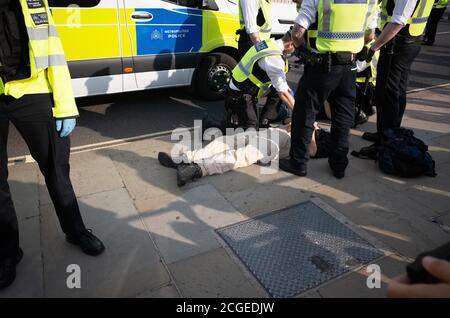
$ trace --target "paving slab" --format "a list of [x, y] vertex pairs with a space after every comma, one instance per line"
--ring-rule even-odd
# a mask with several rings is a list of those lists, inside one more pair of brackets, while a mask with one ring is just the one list
[[8, 182], [10, 186], [10, 189], [18, 219], [20, 220], [32, 217], [39, 216], [39, 205], [38, 180], [39, 169], [36, 163], [30, 163], [28, 164], [20, 164], [9, 167], [9, 178]]
[[224, 249], [220, 248], [210, 252], [203, 254], [169, 265], [169, 269], [173, 275], [176, 282], [181, 291], [183, 297], [190, 298], [246, 298], [267, 297], [265, 291], [255, 284], [244, 274], [242, 270], [230, 257]]
[[438, 225], [432, 223], [428, 220], [438, 214], [420, 203], [413, 201], [404, 194], [392, 191], [378, 182], [367, 182], [363, 175], [332, 182], [312, 190], [317, 197], [321, 198], [355, 223], [371, 233], [378, 239], [394, 249], [398, 252], [409, 257], [414, 257], [423, 250], [428, 250], [446, 242], [450, 239], [449, 235], [440, 229]]
[[[71, 156], [71, 172], [70, 174], [73, 187], [78, 198], [86, 195], [108, 191], [125, 187], [124, 186], [121, 177], [117, 172], [113, 163], [110, 158], [100, 155], [95, 152], [84, 152], [86, 153], [75, 154]], [[51, 203], [50, 197], [46, 188], [44, 179], [42, 175], [40, 175], [39, 182], [42, 187], [40, 187], [40, 201], [42, 205]]]
[[[235, 208], [248, 217], [254, 217], [269, 212], [288, 207], [306, 201], [311, 198], [312, 193], [305, 190], [278, 184], [276, 183], [254, 186], [248, 189], [238, 192], [229, 192], [224, 194], [228, 201], [232, 203]], [[282, 200], [278, 200], [275, 198], [282, 198]]]
[[24, 253], [24, 257], [17, 267], [17, 277], [14, 283], [7, 289], [3, 291], [0, 291], [0, 298], [20, 298], [43, 297], [44, 293], [43, 268], [41, 252], [40, 225], [40, 220], [38, 216], [20, 220], [19, 222], [20, 238], [20, 244]]
[[127, 189], [129, 191], [139, 210], [144, 210], [146, 207], [146, 201], [155, 199], [161, 196], [165, 196], [175, 198], [187, 190], [179, 189], [176, 185], [176, 170], [167, 168], [160, 165], [156, 157], [158, 149], [168, 150], [162, 147], [163, 143], [154, 144], [154, 148], [146, 147], [142, 147], [132, 150], [120, 149], [122, 150], [112, 149], [106, 149], [98, 151], [101, 155], [111, 158]]
[[164, 286], [138, 295], [137, 298], [179, 298], [181, 297], [179, 293], [173, 284], [169, 284], [171, 285]]
[[163, 202], [160, 206], [156, 206], [150, 211], [142, 212], [141, 216], [155, 241], [158, 248], [166, 263], [170, 264], [220, 247], [217, 237], [214, 230], [220, 227], [239, 222], [245, 219], [227, 200], [221, 196], [213, 186], [209, 185], [203, 185], [190, 190], [174, 200]]
[[[71, 297], [133, 297], [143, 292], [170, 283], [170, 278], [144, 225], [133, 205], [131, 199], [125, 189], [119, 189], [80, 198], [80, 207], [83, 212], [87, 226], [104, 241], [106, 248], [105, 253], [98, 257], [90, 257], [85, 255], [76, 247], [68, 244], [60, 230], [52, 206], [48, 205], [42, 208], [43, 223], [42, 223], [45, 284], [46, 296]], [[66, 269], [69, 264], [78, 264], [81, 269], [81, 289], [68, 289], [66, 285], [67, 274]]]

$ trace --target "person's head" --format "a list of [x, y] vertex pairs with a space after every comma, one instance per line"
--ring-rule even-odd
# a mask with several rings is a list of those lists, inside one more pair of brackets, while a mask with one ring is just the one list
[[284, 46], [284, 54], [289, 55], [291, 55], [295, 50], [292, 39], [291, 30], [290, 30], [283, 35], [282, 39]]

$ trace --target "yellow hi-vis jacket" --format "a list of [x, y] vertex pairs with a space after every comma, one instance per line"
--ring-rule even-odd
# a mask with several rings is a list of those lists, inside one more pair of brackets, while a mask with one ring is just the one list
[[315, 24], [308, 29], [308, 48], [317, 50], [322, 53], [331, 52], [345, 52], [358, 53], [364, 47], [364, 39], [366, 20], [370, 15], [369, 8], [369, 0], [319, 0], [317, 16], [318, 18]]
[[[278, 46], [274, 39], [268, 39], [270, 40], [265, 40], [258, 43], [249, 49], [242, 59], [233, 70], [232, 73], [233, 82], [242, 83], [248, 80], [254, 85], [259, 88], [258, 97], [261, 97], [268, 93], [269, 89], [272, 85], [271, 81], [264, 82], [254, 74], [254, 69], [255, 65], [259, 60], [268, 56], [276, 55], [280, 56], [284, 55], [282, 51]], [[287, 59], [285, 62], [285, 68], [284, 70], [286, 74], [289, 68]]]
[[[408, 20], [407, 24], [409, 29], [409, 34], [412, 36], [418, 36], [422, 35], [425, 29], [427, 22], [429, 16], [433, 6], [435, 0], [419, 0], [414, 11], [412, 15]], [[392, 21], [392, 15], [395, 4], [395, 0], [383, 0], [381, 6], [380, 23], [379, 27], [382, 31], [387, 24]]]
[[29, 51], [31, 76], [27, 79], [13, 81], [5, 83], [0, 79], [0, 95], [5, 94], [18, 99], [26, 95], [48, 93], [52, 93], [54, 101], [53, 116], [56, 118], [64, 118], [77, 117], [79, 114], [76, 105], [72, 87], [71, 79], [62, 45], [60, 40], [52, 17], [49, 8], [47, 0], [19, 0], [21, 4], [29, 39]]
[[[266, 40], [270, 38], [272, 29], [272, 7], [271, 0], [252, 0], [254, 1], [258, 1], [261, 11], [262, 11], [265, 22], [261, 27], [260, 25], [259, 31], [260, 39], [262, 40]], [[245, 23], [244, 18], [242, 12], [241, 5], [239, 2], [239, 15], [241, 31], [245, 27]]]
[[448, 4], [449, 1], [447, 0], [435, 0], [433, 7], [434, 8], [439, 9], [446, 8]]

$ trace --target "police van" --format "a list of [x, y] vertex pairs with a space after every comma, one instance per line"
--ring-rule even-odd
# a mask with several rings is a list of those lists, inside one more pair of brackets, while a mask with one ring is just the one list
[[[236, 31], [239, 27], [238, 10], [238, 0], [48, 0], [56, 24], [65, 50], [73, 82], [74, 90], [77, 97], [168, 87], [187, 86], [191, 85], [202, 98], [213, 100], [223, 97], [224, 89], [230, 78], [232, 68], [236, 65], [237, 51]], [[297, 13], [294, 4], [291, 0], [272, 0], [274, 7], [273, 35], [282, 34], [292, 25]]]

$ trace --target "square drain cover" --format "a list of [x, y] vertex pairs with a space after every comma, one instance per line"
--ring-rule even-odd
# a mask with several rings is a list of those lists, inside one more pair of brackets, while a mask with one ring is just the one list
[[316, 287], [357, 267], [368, 263], [384, 255], [381, 251], [346, 225], [312, 202], [308, 201], [297, 205], [217, 230], [218, 233], [272, 297], [281, 298], [297, 296], [306, 291]]

